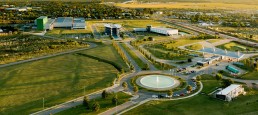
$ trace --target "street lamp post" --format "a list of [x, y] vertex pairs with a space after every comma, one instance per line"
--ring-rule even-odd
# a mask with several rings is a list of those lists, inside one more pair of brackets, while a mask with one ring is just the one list
[[43, 110], [45, 105], [44, 103], [45, 101], [43, 97]]

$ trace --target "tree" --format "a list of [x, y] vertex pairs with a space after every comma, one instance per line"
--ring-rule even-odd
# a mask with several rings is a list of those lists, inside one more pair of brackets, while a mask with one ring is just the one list
[[88, 96], [85, 96], [83, 100], [83, 104], [86, 108], [87, 109], [91, 108], [90, 107], [90, 102], [89, 104], [90, 101]]
[[122, 85], [124, 89], [127, 89], [128, 88], [128, 84], [125, 82], [123, 82]]
[[134, 86], [133, 90], [135, 94], [138, 92], [138, 87], [136, 86]]
[[92, 110], [96, 112], [99, 111], [100, 107], [99, 103], [97, 102], [95, 102], [92, 107]]
[[201, 81], [201, 76], [199, 74], [196, 78], [197, 81]]
[[173, 95], [173, 91], [171, 90], [170, 89], [167, 93], [168, 96], [172, 96]]
[[223, 87], [227, 87], [235, 82], [231, 79], [223, 79], [222, 83]]
[[149, 64], [145, 64], [144, 70], [149, 70], [150, 69]]
[[118, 100], [117, 96], [114, 96], [112, 99], [112, 104], [117, 104]]
[[217, 79], [218, 81], [222, 79], [222, 75], [219, 73], [217, 73], [215, 77], [216, 77], [216, 81]]
[[191, 92], [192, 90], [192, 86], [188, 85], [186, 89], [187, 89], [187, 91]]
[[102, 93], [102, 98], [105, 99], [108, 97], [108, 91], [107, 93], [105, 89]]

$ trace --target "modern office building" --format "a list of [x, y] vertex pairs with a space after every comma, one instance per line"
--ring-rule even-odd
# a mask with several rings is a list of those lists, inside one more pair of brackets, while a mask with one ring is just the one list
[[242, 94], [246, 95], [245, 94], [245, 92], [243, 87], [242, 86], [242, 85], [235, 84], [231, 84], [231, 85], [222, 90], [217, 93], [216, 92], [216, 96], [215, 94], [216, 98], [221, 99], [225, 101], [230, 101], [236, 97]]
[[107, 35], [118, 36], [119, 36], [120, 30], [121, 29], [121, 25], [117, 24], [107, 24], [103, 25], [105, 26], [105, 32]]

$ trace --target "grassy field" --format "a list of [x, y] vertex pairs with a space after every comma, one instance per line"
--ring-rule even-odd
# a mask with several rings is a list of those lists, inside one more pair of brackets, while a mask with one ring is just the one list
[[236, 42], [231, 42], [224, 44], [223, 44], [216, 47], [223, 49], [227, 49], [229, 51], [255, 51], [258, 49], [254, 48], [244, 45], [242, 45]]
[[23, 60], [29, 59], [46, 55], [49, 55], [57, 53], [81, 48], [85, 48], [89, 47], [89, 45], [85, 43], [80, 42], [73, 40], [66, 40], [64, 39], [60, 40], [44, 38], [39, 36], [27, 35], [15, 35], [11, 36], [8, 36], [0, 37], [0, 64], [5, 64], [18, 61]]
[[[104, 99], [100, 98], [96, 99], [95, 98], [95, 102], [98, 102], [100, 105], [100, 110], [97, 112], [91, 111], [93, 110], [86, 110], [84, 106], [82, 105], [66, 110], [61, 112], [55, 115], [87, 115], [85, 114], [90, 115], [95, 115], [105, 111], [116, 106], [116, 105], [112, 104], [112, 98], [116, 95], [114, 94], [110, 94], [107, 99]], [[131, 96], [122, 92], [119, 92], [116, 94], [118, 98], [118, 102], [117, 105], [119, 105], [124, 103], [130, 100], [128, 99], [132, 97]], [[92, 100], [91, 101], [92, 104], [94, 101]]]
[[[106, 87], [111, 86], [112, 82], [115, 78], [118, 71], [111, 65], [89, 58], [81, 56], [74, 54], [67, 54], [69, 55], [64, 55], [46, 59], [22, 64], [8, 67], [4, 68], [1, 68], [0, 73], [0, 114], [11, 114], [16, 113], [23, 114], [28, 114], [42, 109], [42, 98], [45, 98], [45, 107], [49, 107], [77, 97], [82, 96], [83, 92], [83, 88], [85, 87], [86, 94], [102, 89]], [[125, 66], [120, 57], [112, 48], [108, 48], [112, 46], [103, 46], [98, 49], [94, 49], [82, 51], [84, 53], [93, 54], [93, 52], [98, 52], [96, 56], [101, 57], [118, 63]]]
[[175, 60], [185, 60], [189, 58], [188, 54], [190, 53], [186, 51], [183, 51], [178, 48], [177, 47], [189, 44], [199, 42], [203, 40], [197, 40], [183, 39], [179, 39], [181, 40], [176, 40], [166, 43], [158, 44], [147, 46], [144, 47], [155, 56], [158, 58], [164, 59]]
[[223, 3], [205, 3], [187, 2], [174, 2], [172, 3], [149, 3], [127, 4], [117, 3], [116, 6], [126, 8], [168, 8], [170, 9], [177, 8], [184, 9], [182, 8], [193, 9], [258, 9], [258, 6], [253, 4], [247, 5], [249, 4], [241, 4]]
[[124, 67], [122, 68], [126, 71], [129, 71], [129, 68], [128, 67], [121, 57], [117, 52], [113, 46], [109, 45], [100, 45], [96, 48], [83, 51], [80, 52], [83, 53], [94, 56], [99, 57], [103, 59], [109, 60], [115, 62], [122, 67]]
[[210, 43], [213, 43], [221, 41], [223, 39], [212, 39], [207, 41]]
[[191, 46], [186, 46], [186, 48], [193, 50], [198, 50], [202, 49], [202, 45], [198, 43], [197, 44], [189, 45]]
[[[240, 96], [235, 100], [231, 102], [226, 102], [215, 99], [207, 95], [198, 95], [191, 98], [181, 100], [171, 101], [151, 101], [136, 108], [124, 114], [125, 115], [141, 114], [142, 115], [155, 115], [160, 114], [165, 115], [169, 115], [173, 114], [180, 115], [184, 114], [188, 115], [203, 115], [201, 114], [218, 115], [239, 114], [257, 114], [258, 112], [258, 91], [256, 90], [248, 90], [246, 96]], [[217, 82], [214, 78], [210, 78], [207, 74], [205, 78], [203, 75], [203, 80], [204, 87], [203, 92], [208, 93], [209, 93], [219, 86], [219, 82]]]

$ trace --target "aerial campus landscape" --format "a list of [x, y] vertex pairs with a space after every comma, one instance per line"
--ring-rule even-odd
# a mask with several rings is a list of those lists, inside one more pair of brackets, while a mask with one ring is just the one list
[[87, 115], [112, 115], [116, 114], [121, 115], [213, 115], [258, 115], [258, 0], [133, 0], [11, 0], [0, 0], [0, 115]]

